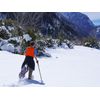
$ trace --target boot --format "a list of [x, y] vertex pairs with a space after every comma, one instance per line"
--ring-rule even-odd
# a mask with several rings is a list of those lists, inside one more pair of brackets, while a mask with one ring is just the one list
[[30, 79], [32, 79], [32, 74], [33, 70], [30, 68], [29, 67], [28, 79], [32, 80]]

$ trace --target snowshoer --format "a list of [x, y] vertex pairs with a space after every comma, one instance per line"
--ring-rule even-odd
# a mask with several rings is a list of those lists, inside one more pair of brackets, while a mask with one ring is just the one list
[[[20, 75], [19, 73], [19, 78], [21, 78], [21, 76], [24, 77], [26, 72], [29, 71], [28, 75], [28, 79], [32, 79], [32, 73], [35, 69], [35, 64], [34, 59], [35, 57], [36, 63], [38, 63], [37, 56], [36, 58], [35, 51], [35, 42], [31, 41], [33, 42], [30, 42], [30, 45], [26, 48], [25, 53], [25, 59], [22, 65]], [[29, 68], [24, 68], [25, 66], [26, 64], [28, 67]], [[27, 71], [27, 69], [28, 69], [28, 70]]]

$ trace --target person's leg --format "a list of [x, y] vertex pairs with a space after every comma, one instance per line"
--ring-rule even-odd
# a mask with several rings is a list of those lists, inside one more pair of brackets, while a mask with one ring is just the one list
[[25, 66], [26, 62], [24, 61], [21, 67], [22, 68]]
[[35, 63], [32, 57], [30, 59], [29, 57], [28, 64], [27, 62], [29, 71], [28, 75], [28, 79], [32, 79], [32, 72], [34, 71], [35, 67]]
[[27, 58], [25, 56], [25, 59], [21, 67], [22, 68], [26, 65], [27, 61]]
[[32, 79], [32, 74], [33, 70], [29, 67], [28, 70], [29, 68], [28, 79]]

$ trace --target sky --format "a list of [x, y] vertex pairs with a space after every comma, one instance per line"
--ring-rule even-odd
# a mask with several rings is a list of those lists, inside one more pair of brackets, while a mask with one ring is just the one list
[[87, 15], [92, 21], [95, 25], [100, 25], [100, 12], [81, 12]]
[[100, 12], [82, 12], [85, 14], [92, 20], [100, 20]]

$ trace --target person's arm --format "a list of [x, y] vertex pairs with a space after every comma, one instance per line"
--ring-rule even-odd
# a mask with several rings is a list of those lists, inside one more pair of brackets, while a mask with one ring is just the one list
[[37, 54], [37, 49], [35, 47], [35, 52], [34, 50], [35, 56], [34, 57], [36, 61], [36, 63], [38, 63], [37, 56], [36, 58]]

